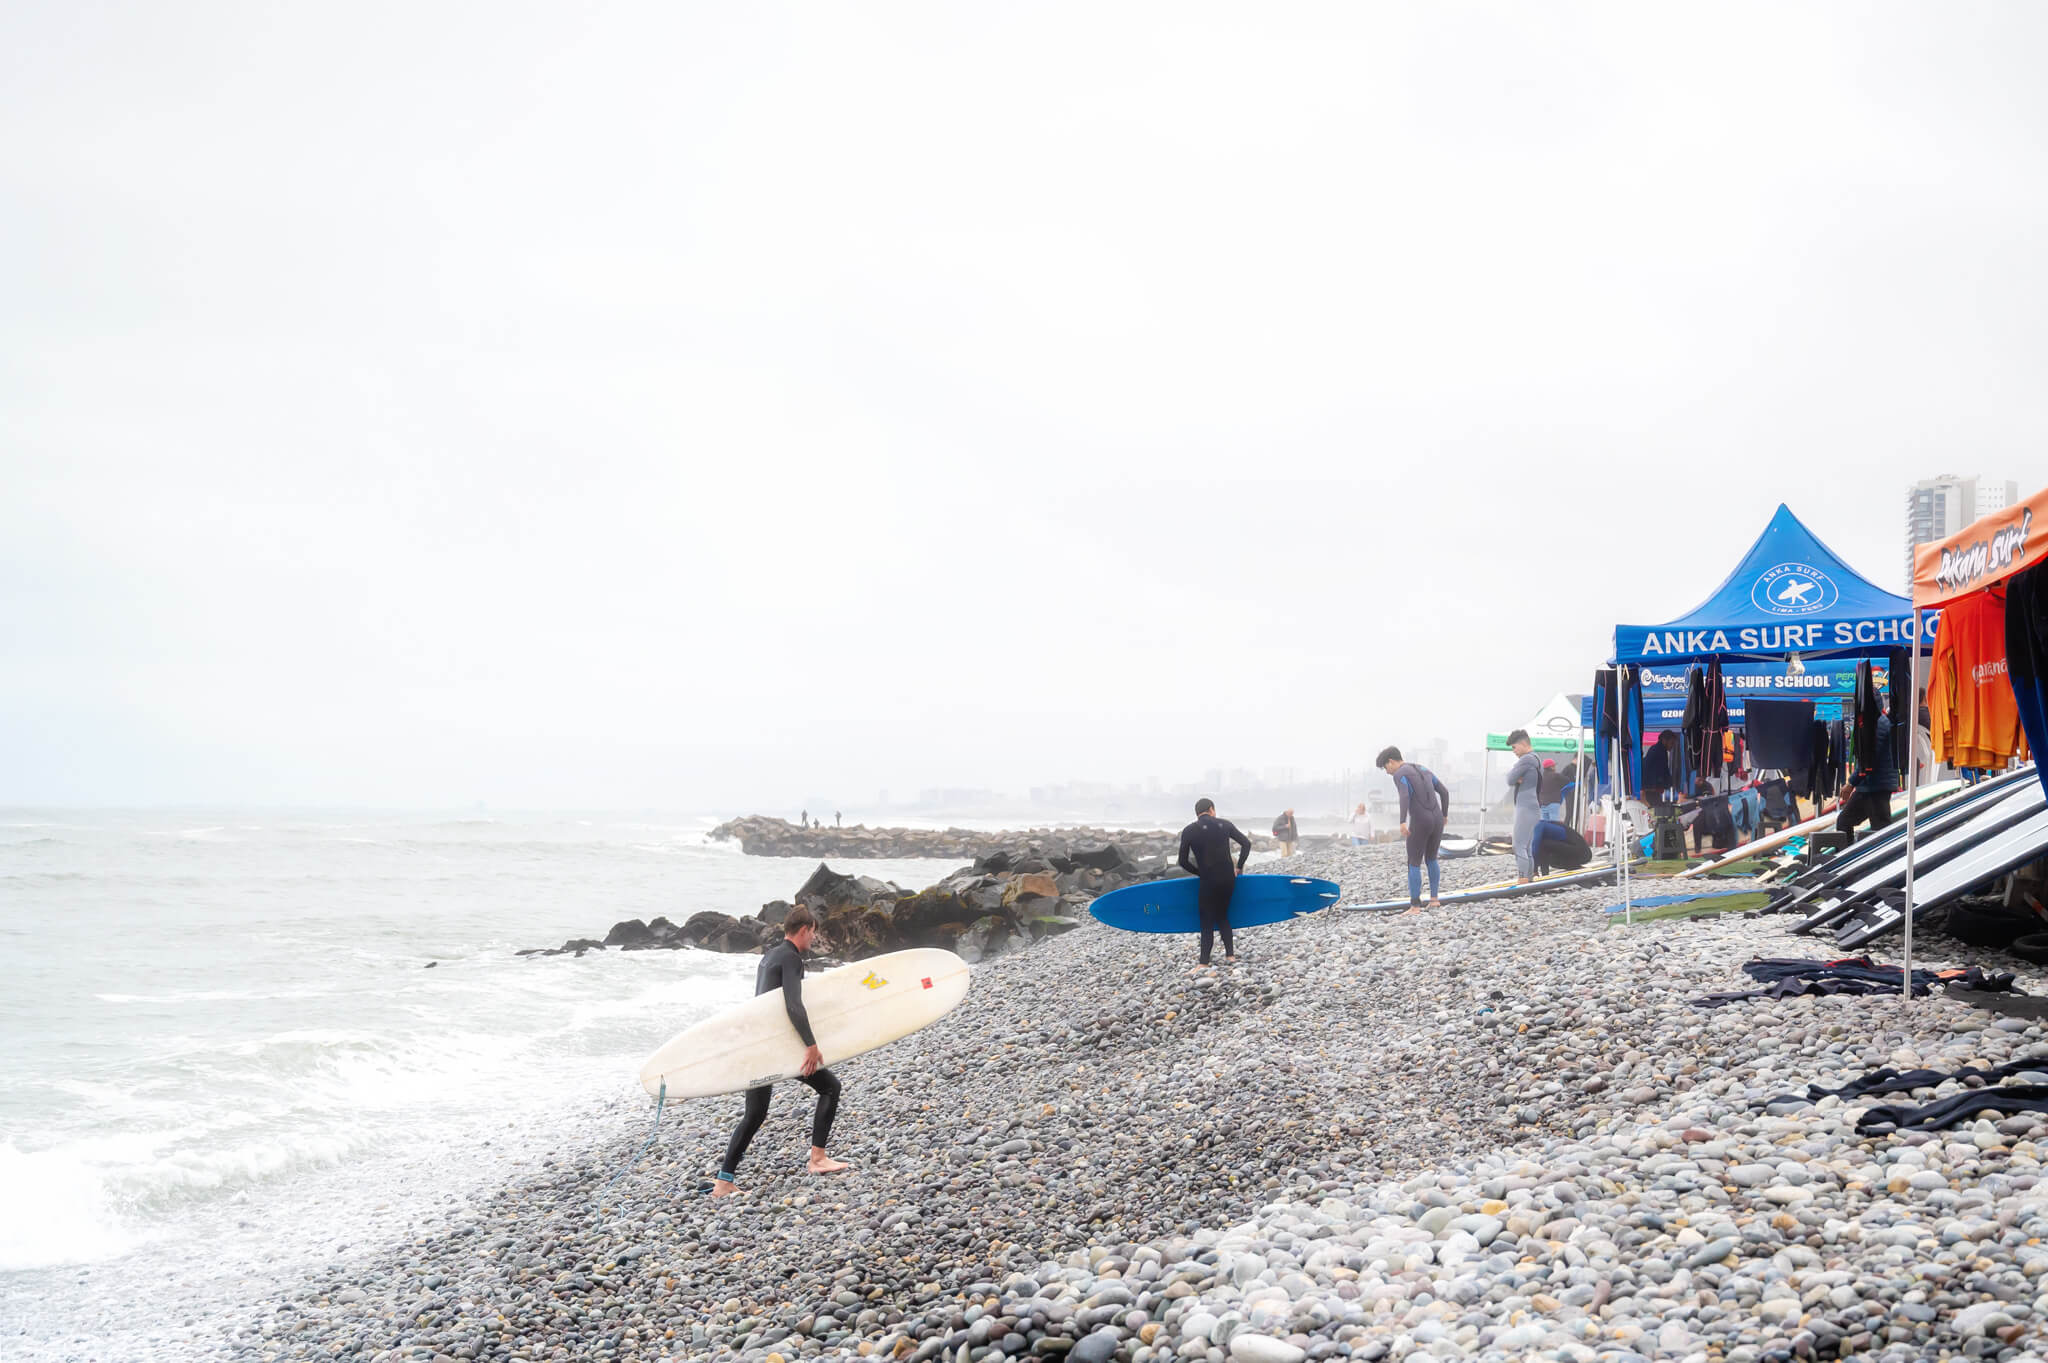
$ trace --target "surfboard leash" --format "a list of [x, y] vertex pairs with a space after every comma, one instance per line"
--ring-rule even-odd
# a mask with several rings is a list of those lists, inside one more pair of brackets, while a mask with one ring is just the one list
[[601, 1211], [604, 1198], [621, 1179], [634, 1168], [651, 1147], [658, 1135], [661, 1116], [665, 1105], [666, 1085], [665, 1078], [661, 1083], [657, 1098], [657, 1106], [653, 1126], [648, 1138], [624, 1167], [601, 1189], [594, 1201]]

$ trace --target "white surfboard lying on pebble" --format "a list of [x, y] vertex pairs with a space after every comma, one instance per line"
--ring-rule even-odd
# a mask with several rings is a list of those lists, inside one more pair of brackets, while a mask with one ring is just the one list
[[[803, 1004], [826, 1066], [872, 1050], [932, 1025], [966, 997], [970, 967], [959, 955], [942, 949], [922, 948], [885, 954], [805, 977], [802, 988]], [[797, 1078], [806, 1049], [789, 1020], [780, 990], [757, 996], [685, 1030], [658, 1049], [641, 1068], [640, 1080], [647, 1092], [675, 1099], [730, 1093]]]

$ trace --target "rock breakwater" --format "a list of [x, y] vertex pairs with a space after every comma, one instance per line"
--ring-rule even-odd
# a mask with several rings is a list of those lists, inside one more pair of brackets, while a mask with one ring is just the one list
[[[734, 819], [713, 829], [708, 836], [717, 841], [737, 840], [747, 855], [813, 857], [824, 859], [899, 858], [983, 858], [1005, 852], [1020, 856], [1071, 857], [1111, 843], [1133, 858], [1177, 855], [1179, 831], [1119, 830], [1085, 827], [1040, 828], [1014, 831], [989, 831], [958, 828], [928, 829], [893, 827], [806, 827], [759, 815]], [[1278, 847], [1272, 839], [1246, 830], [1258, 851]]]
[[588, 951], [698, 948], [724, 952], [759, 952], [781, 935], [781, 925], [792, 904], [802, 904], [818, 915], [829, 950], [839, 957], [854, 960], [912, 947], [943, 946], [975, 964], [1074, 929], [1093, 898], [1125, 885], [1179, 873], [1158, 855], [1135, 859], [1118, 845], [1101, 845], [1046, 855], [1036, 851], [992, 853], [917, 892], [878, 878], [839, 873], [822, 862], [789, 901], [773, 901], [749, 918], [702, 910], [678, 924], [664, 917], [615, 923], [603, 939], [572, 939], [555, 948], [522, 951], [520, 956], [581, 955]]

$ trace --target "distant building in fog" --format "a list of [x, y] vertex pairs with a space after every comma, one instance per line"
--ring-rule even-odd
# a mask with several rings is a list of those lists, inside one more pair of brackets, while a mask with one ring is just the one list
[[1963, 477], [1947, 474], [1914, 483], [1909, 490], [1906, 513], [1905, 582], [1909, 593], [1913, 576], [1914, 547], [1946, 538], [1981, 517], [2015, 504], [2020, 498], [2016, 480], [1994, 481], [1977, 476]]

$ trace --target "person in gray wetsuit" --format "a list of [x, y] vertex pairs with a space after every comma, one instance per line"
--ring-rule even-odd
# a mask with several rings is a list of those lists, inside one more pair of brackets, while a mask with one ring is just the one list
[[1406, 844], [1411, 914], [1422, 909], [1421, 891], [1423, 872], [1427, 867], [1431, 908], [1440, 907], [1440, 846], [1448, 819], [1448, 791], [1439, 778], [1421, 765], [1404, 761], [1398, 747], [1390, 746], [1381, 751], [1375, 762], [1393, 780], [1399, 800], [1400, 828]]
[[1515, 810], [1512, 840], [1518, 883], [1527, 884], [1534, 877], [1533, 836], [1541, 815], [1540, 789], [1541, 768], [1526, 730], [1517, 728], [1508, 735], [1510, 749], [1518, 756], [1507, 775], [1507, 785]]

